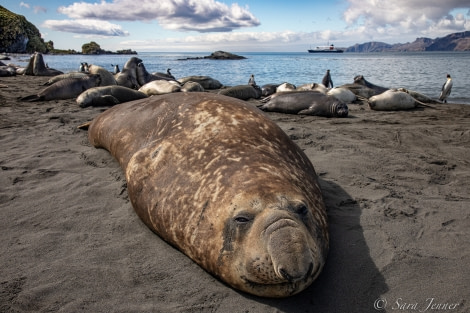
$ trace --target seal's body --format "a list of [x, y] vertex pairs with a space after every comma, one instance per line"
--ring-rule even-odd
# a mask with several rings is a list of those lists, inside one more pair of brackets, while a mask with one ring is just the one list
[[255, 107], [240, 100], [211, 93], [174, 93], [121, 104], [109, 109], [93, 120], [89, 127], [89, 140], [94, 146], [107, 149], [119, 162], [126, 175], [129, 197], [136, 212], [146, 225], [165, 240], [179, 249], [207, 271], [234, 287], [252, 294], [268, 297], [283, 297], [296, 294], [311, 284], [319, 274], [324, 264], [328, 248], [327, 218], [321, 193], [313, 166], [299, 147], [273, 122]]
[[347, 117], [349, 110], [347, 104], [336, 98], [317, 91], [300, 91], [296, 92], [286, 92], [276, 93], [270, 96], [271, 98], [267, 100], [265, 104], [259, 108], [264, 111], [284, 113], [289, 114], [299, 114], [320, 116], [329, 117]]

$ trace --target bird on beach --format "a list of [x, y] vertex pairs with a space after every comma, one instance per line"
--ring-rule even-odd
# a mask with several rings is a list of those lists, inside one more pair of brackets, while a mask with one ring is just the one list
[[326, 87], [329, 88], [333, 88], [333, 84], [330, 73], [330, 70], [328, 69], [325, 74], [322, 80], [322, 84]]
[[444, 83], [442, 87], [441, 92], [439, 99], [445, 103], [447, 103], [447, 97], [450, 95], [453, 83], [452, 80], [451, 76], [448, 74], [447, 75], [447, 79], [445, 83]]
[[254, 76], [255, 75], [251, 74], [248, 84], [249, 85], [254, 85], [252, 86], [256, 85], [255, 78], [254, 80]]

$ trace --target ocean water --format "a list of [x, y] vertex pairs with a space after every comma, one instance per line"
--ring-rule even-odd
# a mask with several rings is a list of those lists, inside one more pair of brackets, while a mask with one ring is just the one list
[[[331, 76], [335, 86], [351, 83], [356, 75], [362, 75], [371, 83], [390, 88], [397, 88], [402, 87], [422, 93], [432, 98], [437, 98], [448, 73], [453, 77], [453, 86], [449, 102], [464, 103], [470, 104], [470, 52], [421, 52], [391, 53], [353, 53], [331, 54], [310, 54], [306, 51], [293, 53], [236, 53], [246, 57], [246, 60], [178, 60], [190, 57], [200, 57], [211, 54], [206, 52], [196, 53], [175, 53], [143, 52], [136, 55], [141, 59], [149, 72], [166, 72], [167, 67], [171, 69], [171, 73], [177, 78], [193, 75], [207, 75], [219, 80], [222, 84], [230, 86], [247, 83], [251, 74], [255, 74], [255, 79], [258, 85], [287, 82], [297, 85], [315, 82], [320, 83], [327, 69], [330, 69]], [[45, 62], [51, 67], [66, 72], [77, 71], [81, 62], [86, 62], [104, 67], [112, 71], [114, 64], [118, 64], [121, 69], [131, 55], [101, 55], [97, 56], [81, 55], [44, 55]], [[25, 65], [28, 58], [24, 56], [16, 61], [18, 65]]]

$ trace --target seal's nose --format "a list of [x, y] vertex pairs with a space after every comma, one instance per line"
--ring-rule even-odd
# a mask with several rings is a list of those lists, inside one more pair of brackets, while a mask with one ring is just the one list
[[312, 275], [313, 267], [314, 269], [314, 264], [311, 262], [309, 267], [307, 271], [304, 273], [297, 273], [297, 275], [293, 273], [289, 273], [288, 269], [286, 268], [282, 268], [282, 267], [278, 269], [279, 274], [285, 279], [290, 282], [295, 282], [303, 279], [308, 277]]

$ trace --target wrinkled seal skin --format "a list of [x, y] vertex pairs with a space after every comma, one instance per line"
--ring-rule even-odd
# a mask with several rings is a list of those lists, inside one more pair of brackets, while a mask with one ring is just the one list
[[180, 250], [207, 271], [235, 288], [255, 295], [267, 297], [285, 297], [298, 293], [310, 285], [319, 274], [324, 264], [328, 248], [327, 218], [321, 192], [313, 166], [298, 146], [273, 122], [253, 106], [237, 99], [210, 93], [175, 93], [122, 104], [109, 109], [92, 121], [89, 128], [89, 139], [93, 146], [106, 149], [117, 159], [126, 175], [129, 197], [136, 212], [146, 225], [165, 240]]
[[256, 99], [260, 98], [262, 92], [260, 87], [256, 85], [239, 85], [231, 87], [225, 89], [221, 89], [218, 93], [218, 94], [227, 96], [239, 99], [241, 100]]
[[349, 112], [347, 104], [341, 101], [336, 98], [317, 91], [301, 91], [293, 92], [274, 93], [271, 97], [265, 104], [259, 108], [264, 111], [285, 113], [288, 114], [298, 114], [319, 116], [328, 117], [347, 117]]

